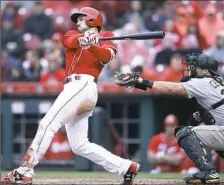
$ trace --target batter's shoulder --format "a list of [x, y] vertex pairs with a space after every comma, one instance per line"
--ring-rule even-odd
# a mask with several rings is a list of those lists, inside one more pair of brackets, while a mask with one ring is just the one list
[[115, 34], [111, 31], [101, 31], [99, 35], [102, 37], [113, 37], [114, 35]]
[[66, 36], [72, 35], [79, 34], [79, 32], [74, 30], [70, 30], [66, 32], [65, 35]]

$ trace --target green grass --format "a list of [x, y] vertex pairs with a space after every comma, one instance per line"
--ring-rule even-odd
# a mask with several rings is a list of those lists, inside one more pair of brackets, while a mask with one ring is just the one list
[[[50, 178], [100, 178], [105, 179], [109, 178], [114, 179], [119, 178], [117, 175], [106, 172], [89, 172], [71, 171], [73, 170], [65, 171], [58, 171], [40, 170], [36, 170], [35, 173], [35, 178], [43, 178], [41, 177]], [[141, 179], [181, 179], [185, 176], [184, 175], [175, 173], [166, 173], [153, 175], [151, 174], [140, 172], [136, 178]], [[2, 176], [8, 172], [4, 171], [1, 173], [1, 177]], [[221, 179], [224, 179], [224, 174], [221, 174]]]

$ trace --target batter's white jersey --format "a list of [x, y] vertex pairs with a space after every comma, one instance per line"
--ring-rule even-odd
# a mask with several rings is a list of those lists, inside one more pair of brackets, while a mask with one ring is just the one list
[[[205, 108], [210, 109], [212, 105], [213, 105], [223, 99], [224, 99], [224, 85], [222, 85], [212, 78], [208, 78], [207, 77], [203, 78], [192, 78], [191, 80], [182, 83], [183, 87], [187, 90], [188, 98], [196, 98], [197, 102]], [[215, 125], [223, 125], [224, 127], [224, 104], [214, 109], [209, 110], [209, 111], [212, 115], [216, 121]]]

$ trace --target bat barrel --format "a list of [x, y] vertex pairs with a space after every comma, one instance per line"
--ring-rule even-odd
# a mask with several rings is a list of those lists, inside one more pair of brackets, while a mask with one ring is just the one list
[[157, 39], [163, 39], [165, 37], [165, 33], [162, 31], [156, 31], [154, 32], [138, 33], [133, 34], [129, 34], [121, 36], [107, 37], [103, 37], [99, 39], [101, 40], [142, 40]]
[[136, 34], [131, 34], [134, 36], [130, 37], [137, 40], [139, 39], [140, 40], [155, 39], [160, 39], [165, 37], [165, 33], [162, 31], [157, 31], [153, 32], [142, 33]]

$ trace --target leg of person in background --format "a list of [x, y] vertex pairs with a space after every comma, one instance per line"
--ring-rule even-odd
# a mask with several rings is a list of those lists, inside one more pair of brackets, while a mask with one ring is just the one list
[[74, 121], [65, 125], [69, 142], [74, 153], [84, 157], [100, 165], [106, 170], [109, 172], [115, 173], [118, 175], [123, 175], [124, 177], [124, 184], [131, 184], [134, 176], [136, 175], [139, 170], [140, 166], [139, 164], [126, 159], [124, 159], [111, 153], [104, 148], [94, 143], [89, 142], [88, 135], [88, 125], [89, 125], [88, 121], [90, 113], [88, 113], [77, 117]]

